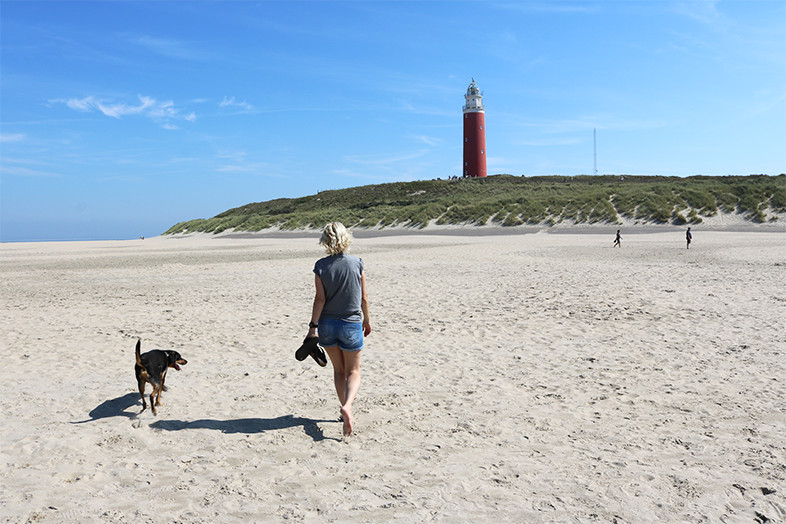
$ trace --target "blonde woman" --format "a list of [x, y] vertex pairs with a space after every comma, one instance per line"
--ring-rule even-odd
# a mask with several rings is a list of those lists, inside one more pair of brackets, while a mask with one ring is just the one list
[[347, 254], [353, 237], [341, 222], [333, 222], [325, 226], [319, 243], [326, 249], [327, 255], [316, 262], [314, 268], [316, 290], [307, 337], [312, 337], [318, 333], [320, 345], [325, 349], [333, 365], [335, 387], [341, 406], [340, 410], [345, 437], [351, 435], [353, 430], [353, 420], [352, 405], [360, 385], [360, 363], [364, 340], [371, 332], [371, 328], [363, 262], [360, 258]]

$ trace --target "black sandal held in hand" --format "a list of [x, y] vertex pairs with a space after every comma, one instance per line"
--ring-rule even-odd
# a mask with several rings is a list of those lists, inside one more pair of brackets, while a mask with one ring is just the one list
[[314, 337], [309, 337], [305, 338], [301, 347], [297, 350], [295, 355], [297, 360], [300, 361], [304, 360], [307, 356], [311, 355], [320, 367], [325, 367], [327, 364], [327, 358], [323, 348], [318, 343], [318, 337]]

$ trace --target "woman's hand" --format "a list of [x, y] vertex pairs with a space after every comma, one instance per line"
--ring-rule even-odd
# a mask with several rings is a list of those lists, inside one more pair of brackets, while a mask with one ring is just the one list
[[372, 329], [369, 321], [363, 321], [363, 330], [364, 336], [368, 336], [372, 331]]
[[326, 301], [324, 286], [319, 276], [315, 274], [315, 295], [313, 304], [311, 317], [309, 323], [309, 330], [307, 334], [307, 339], [316, 336], [317, 328], [315, 325], [317, 324]]

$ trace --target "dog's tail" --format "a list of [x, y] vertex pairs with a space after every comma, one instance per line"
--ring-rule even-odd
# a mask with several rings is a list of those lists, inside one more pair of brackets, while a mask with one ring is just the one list
[[136, 364], [140, 366], [142, 366], [141, 355], [141, 339], [138, 339], [136, 346], [135, 355], [136, 353]]

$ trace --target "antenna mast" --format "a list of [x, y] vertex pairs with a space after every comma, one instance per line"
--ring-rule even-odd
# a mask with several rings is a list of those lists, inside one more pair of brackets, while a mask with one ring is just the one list
[[597, 175], [597, 157], [596, 136], [596, 130], [597, 129], [593, 128], [593, 153], [594, 167], [593, 171], [594, 175]]

